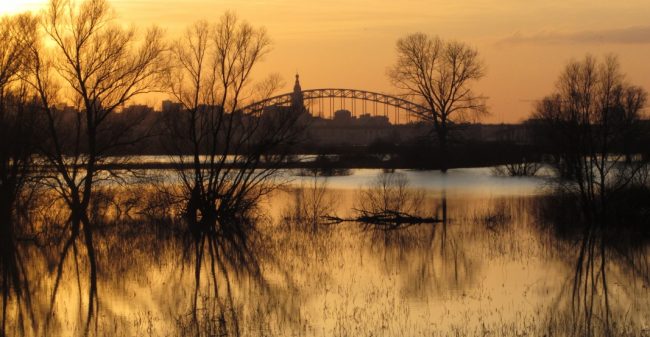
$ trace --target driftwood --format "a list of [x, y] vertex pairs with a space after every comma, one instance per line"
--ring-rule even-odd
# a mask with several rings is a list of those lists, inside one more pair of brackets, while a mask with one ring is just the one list
[[431, 217], [422, 217], [391, 210], [385, 210], [377, 212], [373, 212], [362, 210], [354, 210], [357, 212], [357, 216], [353, 218], [342, 218], [335, 216], [327, 215], [322, 217], [326, 222], [328, 224], [339, 224], [345, 222], [355, 222], [367, 225], [368, 230], [369, 229], [393, 230], [421, 224], [430, 224], [442, 222], [440, 219]]

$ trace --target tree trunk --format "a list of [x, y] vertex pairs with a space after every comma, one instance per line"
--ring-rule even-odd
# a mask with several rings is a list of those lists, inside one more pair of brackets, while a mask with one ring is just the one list
[[446, 127], [442, 126], [437, 129], [440, 151], [440, 170], [444, 173], [448, 171], [449, 165], [449, 154], [447, 140], [447, 131]]

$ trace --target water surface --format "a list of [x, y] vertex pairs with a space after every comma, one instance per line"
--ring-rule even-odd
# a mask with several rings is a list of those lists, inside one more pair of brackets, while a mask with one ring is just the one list
[[[352, 170], [352, 175], [322, 178], [289, 175], [290, 184], [266, 197], [256, 217], [256, 229], [244, 248], [224, 242], [215, 248], [187, 233], [167, 230], [168, 223], [157, 223], [138, 211], [119, 219], [97, 231], [98, 263], [98, 309], [92, 314], [90, 327], [86, 333], [88, 272], [81, 247], [67, 259], [54, 305], [51, 296], [56, 276], [53, 270], [58, 260], [57, 249], [26, 248], [27, 263], [34, 278], [30, 291], [36, 324], [25, 335], [172, 336], [218, 336], [223, 335], [264, 336], [474, 336], [571, 335], [581, 316], [574, 313], [573, 285], [578, 241], [559, 237], [552, 227], [543, 226], [538, 207], [548, 188], [548, 178], [495, 177], [489, 168], [451, 170], [447, 173], [405, 170], [394, 173], [408, 178], [408, 192], [425, 196], [418, 210], [422, 215], [439, 218], [441, 222], [385, 231], [355, 222], [330, 224], [312, 221], [322, 215], [333, 215], [344, 218], [354, 217], [364, 191], [382, 174], [382, 170]], [[607, 266], [609, 306], [619, 334], [642, 335], [650, 328], [649, 264], [645, 245], [622, 258], [613, 253]], [[156, 189], [122, 186], [121, 197], [151, 198]], [[595, 292], [593, 302], [602, 303], [602, 298]], [[113, 211], [103, 215], [109, 218], [119, 216]]]

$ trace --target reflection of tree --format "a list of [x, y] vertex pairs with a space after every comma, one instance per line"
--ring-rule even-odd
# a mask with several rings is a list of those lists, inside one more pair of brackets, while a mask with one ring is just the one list
[[[357, 209], [373, 214], [391, 212], [406, 214], [414, 218], [427, 219], [431, 220], [406, 225], [392, 226], [392, 230], [386, 230], [386, 226], [378, 226], [372, 222], [359, 222], [367, 234], [373, 253], [381, 256], [387, 268], [402, 270], [404, 291], [414, 297], [421, 298], [434, 293], [442, 295], [464, 289], [475, 280], [476, 268], [467, 252], [464, 232], [460, 227], [449, 226], [446, 191], [442, 191], [440, 202], [433, 202], [425, 197], [425, 192], [411, 189], [404, 175], [394, 174], [383, 174], [370, 186], [357, 195]], [[433, 216], [427, 214], [426, 209], [433, 209]]]
[[[193, 279], [194, 287], [191, 307], [188, 313], [180, 315], [176, 327], [180, 335], [211, 336], [217, 330], [221, 336], [239, 336], [246, 330], [258, 323], [260, 327], [270, 324], [269, 320], [278, 314], [284, 322], [291, 323], [297, 308], [286, 302], [289, 298], [287, 292], [292, 279], [284, 270], [283, 263], [273, 253], [267, 242], [274, 240], [255, 229], [263, 219], [253, 217], [249, 214], [232, 220], [232, 224], [222, 223], [222, 226], [233, 226], [221, 232], [188, 232], [183, 235], [185, 259], [193, 265]], [[272, 271], [278, 272], [285, 287], [277, 287], [268, 282], [264, 271]]]
[[[629, 300], [634, 308], [638, 299], [633, 293], [649, 284], [647, 254], [647, 235], [638, 232], [633, 222], [622, 222], [626, 226], [621, 226], [615, 231], [602, 231], [601, 227], [587, 221], [574, 195], [558, 193], [542, 197], [537, 200], [535, 215], [543, 230], [550, 234], [554, 246], [570, 271], [564, 287], [553, 307], [554, 313], [549, 320], [550, 328], [570, 329], [573, 335], [583, 335], [588, 336], [621, 334], [625, 328], [633, 329], [637, 321], [626, 313], [631, 309], [624, 303]], [[614, 288], [613, 294], [611, 284], [620, 285]], [[613, 207], [609, 210], [614, 210], [620, 207]]]
[[[457, 295], [463, 293], [475, 282], [479, 271], [479, 266], [470, 254], [473, 243], [460, 226], [450, 226], [446, 221], [440, 226], [419, 226], [417, 231], [410, 234], [404, 241], [410, 242], [417, 241], [418, 245], [402, 244], [398, 246], [384, 244], [386, 262], [393, 260], [394, 268], [404, 268], [403, 285], [405, 292], [415, 298], [420, 298], [434, 294], [438, 296]], [[394, 256], [391, 260], [386, 260], [390, 254]]]
[[[133, 186], [97, 190], [98, 206], [91, 215], [98, 227], [94, 238], [102, 244], [97, 246], [97, 268], [102, 271], [97, 280], [103, 299], [100, 315], [92, 318], [96, 328], [90, 329], [89, 335], [113, 334], [117, 336], [142, 335], [135, 332], [152, 326], [178, 329], [178, 336], [192, 335], [211, 336], [214, 331], [221, 331], [224, 335], [237, 336], [254, 324], [273, 326], [272, 318], [290, 323], [295, 321], [297, 308], [288, 292], [291, 286], [291, 276], [285, 271], [285, 263], [276, 255], [278, 250], [273, 246], [274, 238], [254, 229], [265, 218], [247, 217], [248, 224], [232, 225], [247, 230], [235, 235], [230, 229], [227, 235], [220, 233], [197, 233], [190, 230], [186, 222], [178, 217], [170, 219], [164, 214], [160, 220], [155, 220], [151, 215], [172, 212], [173, 203], [158, 204], [157, 189]], [[89, 268], [81, 262], [86, 258], [84, 250], [73, 248], [65, 267], [65, 275], [60, 280], [60, 294], [53, 310], [49, 312], [49, 284], [55, 280], [56, 274], [29, 287], [29, 291], [36, 303], [34, 321], [40, 330], [48, 315], [52, 317], [47, 328], [46, 334], [60, 335], [72, 330], [82, 335], [84, 326], [76, 326], [74, 312], [78, 312], [80, 321], [84, 319], [86, 304], [82, 291], [87, 282], [84, 278]], [[37, 240], [37, 249], [25, 250], [26, 268], [34, 274], [47, 275], [48, 267], [56, 266], [60, 257], [58, 246], [51, 243], [60, 239], [60, 233], [55, 230], [39, 233]], [[49, 221], [64, 223], [67, 218], [64, 206], [52, 195], [55, 207], [49, 204], [49, 198], [43, 198], [34, 213], [34, 222]], [[160, 287], [169, 295], [148, 297], [146, 292], [141, 300], [131, 299], [131, 291]], [[133, 195], [139, 196], [130, 216], [115, 217], [114, 204], [131, 204]], [[145, 307], [145, 312], [136, 311], [136, 315], [145, 315], [145, 321], [133, 326], [133, 310]], [[131, 301], [126, 311], [118, 303], [125, 299]], [[278, 284], [268, 283], [266, 273], [271, 273]], [[148, 310], [165, 312], [163, 317], [153, 315]], [[162, 280], [156, 277], [159, 270], [165, 271]], [[165, 210], [151, 211], [151, 207], [160, 207]], [[170, 335], [163, 330], [158, 332], [162, 336]], [[152, 299], [156, 305], [148, 308]], [[191, 289], [185, 296], [184, 289]], [[62, 206], [62, 212], [55, 211]]]
[[[561, 284], [559, 293], [548, 299], [549, 310], [540, 331], [548, 335], [573, 336], [636, 336], [645, 328], [642, 322], [647, 318], [646, 313], [649, 304], [647, 299], [645, 287], [647, 287], [646, 280], [642, 281], [645, 286], [640, 286], [637, 281], [644, 277], [633, 272], [626, 268], [622, 261], [614, 260], [608, 262], [607, 278], [608, 282], [609, 300], [605, 301], [605, 295], [601, 289], [602, 285], [588, 283], [587, 292], [584, 294], [584, 283], [579, 283], [581, 294], [577, 295], [574, 294], [576, 276], [572, 268], [575, 262], [575, 255], [569, 254], [565, 260], [569, 271], [568, 275]], [[560, 253], [565, 254], [569, 251], [575, 250], [574, 247], [565, 247]], [[612, 283], [619, 286], [612, 287]], [[598, 275], [593, 279], [597, 281]], [[608, 314], [609, 320], [605, 320]]]

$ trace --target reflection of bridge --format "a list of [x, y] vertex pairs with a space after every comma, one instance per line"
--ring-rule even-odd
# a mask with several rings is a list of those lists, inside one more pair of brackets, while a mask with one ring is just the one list
[[243, 110], [250, 113], [258, 113], [269, 107], [307, 107], [314, 117], [328, 118], [332, 119], [335, 111], [340, 110], [349, 110], [352, 116], [359, 116], [365, 114], [373, 116], [386, 116], [392, 123], [399, 124], [417, 120], [417, 115], [427, 111], [426, 107], [395, 96], [361, 90], [332, 88], [301, 90], [297, 74], [293, 92], [280, 95], [259, 101], [247, 106]]

